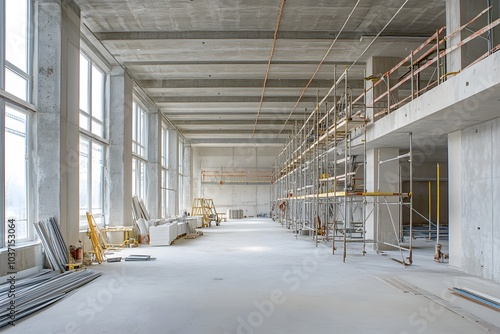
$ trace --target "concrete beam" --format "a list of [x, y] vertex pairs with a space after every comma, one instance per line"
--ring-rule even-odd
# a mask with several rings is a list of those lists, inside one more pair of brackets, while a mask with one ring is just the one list
[[[180, 97], [167, 97], [164, 96], [160, 97], [151, 97], [155, 103], [256, 103], [260, 102], [261, 98], [260, 96], [202, 96]], [[296, 96], [270, 96], [268, 97], [264, 97], [264, 102], [271, 102], [275, 103], [288, 102], [296, 102], [299, 98]], [[315, 97], [303, 97], [300, 102], [310, 102], [315, 103], [318, 99]], [[333, 102], [333, 97], [328, 99], [328, 102]], [[237, 106], [233, 107], [236, 111]]]
[[229, 139], [223, 138], [194, 138], [190, 140], [191, 146], [199, 146], [204, 145], [208, 146], [216, 144], [242, 144], [246, 145], [250, 144], [265, 145], [283, 145], [287, 143], [289, 139], [287, 138], [256, 138], [252, 139], [246, 138], [233, 138]]
[[[228, 135], [239, 135], [254, 134], [253, 129], [239, 129], [227, 128], [217, 127], [219, 128], [201, 129], [191, 130], [187, 130], [179, 128], [183, 135], [187, 137], [191, 134], [200, 135], [206, 134], [212, 137], [219, 134]], [[279, 129], [258, 129], [254, 131], [256, 135], [270, 134], [276, 136]], [[294, 131], [291, 129], [287, 130], [284, 130], [280, 133], [285, 134], [290, 134]]]
[[[112, 32], [101, 32], [95, 34], [98, 39], [102, 41], [137, 40], [154, 40], [191, 39], [205, 39], [209, 40], [218, 39], [273, 39], [274, 35], [274, 31], [260, 31], [242, 30], [240, 31], [150, 31]], [[338, 31], [279, 31], [277, 39], [304, 39], [308, 40], [315, 39], [315, 40], [322, 39], [333, 40], [337, 35]], [[355, 40], [359, 41], [360, 38], [372, 38], [375, 36], [365, 34], [359, 31], [343, 31], [340, 37], [343, 40]], [[385, 38], [409, 40], [413, 41], [428, 38], [427, 36], [402, 34], [389, 34], [382, 35], [378, 38]]]
[[[144, 89], [153, 88], [217, 88], [221, 87], [236, 88], [249, 88], [256, 87], [261, 88], [263, 85], [263, 79], [198, 79], [194, 80], [188, 79], [179, 79], [167, 80], [142, 80], [137, 82], [139, 86]], [[306, 86], [309, 80], [299, 79], [269, 79], [267, 82], [266, 87], [273, 88], [301, 88]], [[314, 80], [309, 87], [314, 88], [329, 88], [334, 84], [334, 80]], [[350, 80], [349, 85], [353, 88], [363, 88], [363, 80]]]
[[[175, 122], [175, 125], [180, 127], [185, 126], [211, 126], [216, 125], [239, 124], [254, 124], [256, 113], [253, 118], [248, 118], [244, 120], [235, 120], [232, 116], [227, 118], [222, 118], [218, 120], [198, 120], [196, 123], [190, 120], [180, 120]], [[282, 126], [284, 122], [283, 120], [277, 120], [276, 117], [272, 119], [266, 119], [264, 120], [259, 118], [258, 125], [277, 125]]]
[[[219, 60], [207, 61], [199, 60], [201, 61], [191, 60], [174, 60], [170, 61], [131, 61], [123, 62], [124, 66], [146, 66], [163, 65], [167, 66], [186, 65], [267, 65], [268, 61], [266, 60]], [[290, 60], [273, 60], [271, 65], [317, 65], [319, 61], [314, 61], [302, 60], [298, 61]], [[323, 66], [333, 65], [344, 66], [350, 66], [353, 62], [339, 61], [324, 61]], [[361, 67], [365, 63], [361, 61], [355, 65]]]

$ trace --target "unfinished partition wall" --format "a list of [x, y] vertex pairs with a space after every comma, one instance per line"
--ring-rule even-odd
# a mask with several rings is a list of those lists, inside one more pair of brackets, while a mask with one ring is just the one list
[[195, 146], [191, 148], [193, 159], [192, 179], [193, 183], [193, 198], [212, 198], [218, 212], [225, 212], [230, 209], [242, 209], [245, 216], [269, 216], [271, 197], [271, 180], [272, 168], [275, 158], [279, 152], [279, 148], [269, 147], [201, 147]]
[[452, 234], [450, 240], [450, 259], [451, 264], [471, 274], [500, 282], [500, 207], [497, 202], [500, 195], [500, 172], [498, 167], [500, 163], [500, 154], [496, 146], [500, 139], [500, 118], [450, 134], [448, 138], [450, 150], [449, 161], [449, 172], [454, 181], [451, 185], [450, 202], [450, 230]]

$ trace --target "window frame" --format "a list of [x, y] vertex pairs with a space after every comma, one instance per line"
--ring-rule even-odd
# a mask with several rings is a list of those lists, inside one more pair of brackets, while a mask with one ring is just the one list
[[[20, 245], [31, 242], [35, 239], [35, 235], [32, 222], [36, 217], [36, 193], [32, 190], [35, 183], [33, 152], [34, 148], [33, 138], [34, 134], [33, 127], [33, 116], [37, 109], [32, 105], [33, 95], [34, 24], [33, 15], [33, 0], [26, 0], [26, 22], [25, 31], [26, 35], [25, 39], [26, 72], [7, 60], [7, 32], [6, 19], [7, 15], [6, 0], [0, 0], [0, 111], [0, 160], [0, 189], [2, 189], [0, 195], [0, 216], [3, 220], [0, 229], [0, 248], [5, 247], [5, 241], [7, 233], [5, 228], [7, 220], [6, 214], [5, 173], [5, 120], [7, 108], [13, 109], [26, 115], [25, 135], [26, 151], [25, 158], [26, 156], [26, 204], [27, 238], [20, 239], [16, 238], [16, 244]], [[7, 70], [18, 76], [26, 82], [25, 93], [25, 98], [21, 98], [6, 90], [6, 83], [5, 81]]]
[[185, 142], [183, 138], [179, 135], [178, 138], [178, 147], [177, 151], [178, 169], [177, 168], [178, 176], [178, 185], [177, 189], [178, 201], [178, 214], [182, 213], [185, 208], [183, 207], [184, 205], [184, 198], [183, 200], [184, 192], [184, 187], [183, 189], [184, 181], [184, 164], [183, 166], [184, 156]]
[[[6, 33], [7, 33], [6, 20], [5, 20], [7, 13], [6, 4], [6, 0], [0, 0], [0, 43], [3, 47], [0, 53], [0, 89], [5, 92], [27, 103], [32, 103], [33, 87], [33, 73], [34, 43], [33, 4], [33, 0], [22, 0], [27, 2], [27, 15], [26, 20], [27, 24], [26, 29], [26, 71], [24, 71], [9, 61], [7, 60], [6, 49], [7, 38]], [[11, 93], [6, 90], [5, 74], [7, 70], [20, 77], [26, 81], [26, 99], [21, 98]]]
[[[87, 192], [88, 210], [95, 219], [98, 226], [106, 226], [108, 223], [108, 213], [107, 202], [109, 199], [107, 195], [108, 188], [106, 183], [107, 175], [107, 156], [110, 144], [108, 139], [109, 111], [109, 69], [104, 69], [100, 62], [88, 52], [84, 52], [81, 48], [79, 59], [85, 58], [87, 62], [87, 67], [85, 71], [87, 78], [86, 103], [88, 108], [88, 112], [81, 109], [81, 89], [79, 89], [79, 148], [83, 139], [89, 141], [89, 153], [87, 167]], [[93, 204], [93, 197], [96, 192], [92, 185], [95, 178], [93, 171], [93, 145], [98, 145], [102, 147], [102, 183], [99, 191], [101, 192], [101, 212], [94, 211]], [[94, 68], [102, 74], [102, 102], [103, 119], [101, 120], [95, 117], [93, 105], [93, 97], [94, 77], [93, 70]], [[80, 231], [88, 229], [88, 222], [85, 214], [79, 214], [79, 225]], [[95, 132], [93, 127], [95, 122], [102, 127], [101, 135]], [[86, 117], [87, 123], [83, 128], [81, 123], [82, 116]], [[83, 73], [81, 60], [79, 66], [79, 74]], [[81, 175], [79, 170], [79, 187], [81, 187]], [[83, 210], [82, 209], [79, 201], [79, 211]], [[79, 162], [81, 158], [81, 152], [79, 152]], [[78, 84], [82, 83], [81, 76]]]
[[33, 189], [33, 171], [34, 169], [32, 155], [33, 146], [32, 141], [32, 122], [33, 112], [30, 110], [1, 99], [0, 100], [0, 136], [2, 143], [0, 150], [0, 158], [2, 173], [0, 178], [1, 196], [1, 203], [0, 214], [3, 219], [3, 222], [0, 233], [1, 237], [0, 243], [0, 247], [6, 247], [5, 239], [7, 234], [5, 228], [8, 217], [6, 217], [6, 199], [5, 192], [6, 188], [5, 177], [5, 162], [7, 161], [5, 155], [5, 141], [6, 125], [5, 118], [7, 115], [7, 107], [26, 116], [24, 131], [25, 141], [25, 165], [26, 170], [25, 179], [26, 221], [26, 228], [27, 238], [18, 238], [16, 235], [16, 244], [20, 244], [32, 242], [35, 237], [34, 229], [31, 223], [35, 216], [34, 205], [35, 201], [34, 196], [34, 192], [29, 190]]
[[[92, 214], [97, 223], [98, 226], [107, 226], [106, 203], [106, 199], [107, 187], [106, 182], [107, 160], [107, 151], [108, 147], [107, 143], [87, 135], [87, 134], [80, 132], [79, 141], [79, 147], [80, 149], [82, 139], [89, 142], [88, 153], [89, 151], [87, 167], [87, 190], [88, 212]], [[95, 212], [93, 206], [93, 196], [95, 192], [93, 186], [94, 177], [93, 170], [93, 148], [94, 144], [102, 146], [102, 172], [101, 199], [102, 212]], [[88, 223], [86, 215], [80, 213], [79, 217], [80, 231], [88, 229]], [[81, 156], [82, 152], [80, 150], [79, 155], [79, 189], [81, 186], [81, 176], [80, 172]], [[79, 211], [83, 210], [82, 209], [79, 201]], [[81, 194], [79, 190], [79, 197]]]
[[147, 110], [144, 106], [138, 99], [134, 97], [133, 102], [133, 122], [132, 145], [132, 154], [146, 161], [148, 160], [147, 152], [148, 150], [148, 142], [147, 138], [148, 130], [148, 114]]
[[169, 162], [169, 155], [168, 157], [169, 149], [169, 130], [167, 125], [162, 121], [161, 132], [161, 139], [160, 143], [161, 147], [161, 176], [160, 185], [161, 207], [161, 218], [167, 218], [168, 213], [169, 191], [169, 170], [168, 166]]
[[[80, 50], [80, 60], [82, 57], [87, 60], [88, 64], [86, 71], [87, 75], [87, 102], [88, 112], [81, 109], [81, 95], [80, 97], [81, 87], [79, 90], [79, 126], [80, 132], [85, 134], [90, 137], [102, 139], [105, 141], [108, 137], [109, 110], [108, 105], [108, 82], [109, 78], [107, 72], [91, 57], [86, 53]], [[93, 109], [93, 88], [94, 84], [93, 79], [93, 68], [97, 69], [103, 76], [102, 95], [103, 120], [96, 118]], [[100, 124], [102, 128], [102, 135], [95, 133], [93, 127], [94, 123]], [[88, 129], [83, 127], [82, 128], [81, 120], [82, 116], [87, 118], [87, 123]], [[79, 63], [80, 69], [79, 73], [81, 74], [81, 62]], [[80, 76], [79, 83], [82, 84]]]

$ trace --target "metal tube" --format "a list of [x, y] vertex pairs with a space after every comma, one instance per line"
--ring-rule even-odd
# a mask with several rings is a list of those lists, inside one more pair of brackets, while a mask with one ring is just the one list
[[432, 216], [432, 198], [431, 183], [429, 180], [428, 185], [428, 220], [429, 224], [428, 226], [428, 230], [429, 236], [428, 234], [428, 239], [431, 240], [432, 238], [431, 232], [432, 228], [431, 220]]
[[[337, 173], [336, 163], [337, 157], [337, 102], [337, 96], [336, 85], [334, 88], [334, 117], [333, 121], [334, 131], [334, 149], [333, 153], [334, 159], [333, 167], [334, 171], [333, 188], [334, 193], [333, 200], [334, 200], [333, 207], [334, 214], [333, 221], [333, 228], [332, 249], [332, 254], [335, 254], [335, 241], [337, 221], [337, 195], [336, 197], [337, 189], [337, 177], [336, 179]], [[334, 82], [336, 79], [336, 64], [334, 67]]]
[[410, 60], [411, 78], [411, 100], [415, 99], [414, 98], [414, 73], [413, 56], [413, 51], [412, 51], [410, 56]]
[[409, 135], [410, 137], [410, 157], [409, 162], [410, 166], [409, 167], [410, 171], [409, 180], [410, 205], [410, 214], [409, 218], [410, 228], [409, 239], [410, 237], [409, 244], [409, 254], [408, 261], [409, 259], [409, 264], [412, 264], [412, 256], [413, 234], [413, 180], [412, 182], [413, 174], [413, 159], [412, 134], [410, 131]]
[[440, 240], [440, 165], [441, 164], [437, 163], [437, 200], [436, 198], [437, 204], [436, 208], [437, 214], [436, 212], [437, 228], [436, 243], [439, 244]]
[[346, 68], [345, 72], [345, 113], [344, 148], [344, 153], [345, 157], [344, 164], [344, 174], [345, 172], [344, 189], [345, 192], [344, 197], [344, 226], [343, 249], [343, 261], [345, 264], [346, 254], [346, 239], [348, 218], [347, 195], [348, 187], [347, 189], [348, 166], [347, 162], [349, 133], [348, 132], [348, 119], [349, 121], [348, 112], [348, 83], [347, 79], [348, 75]]
[[439, 40], [439, 35], [436, 31], [436, 50], [437, 54], [436, 58], [437, 70], [437, 82], [439, 86], [440, 80], [440, 57]]

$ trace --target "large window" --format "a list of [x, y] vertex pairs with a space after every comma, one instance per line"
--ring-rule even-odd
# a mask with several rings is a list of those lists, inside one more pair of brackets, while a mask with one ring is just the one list
[[31, 13], [32, 4], [31, 0], [0, 0], [0, 91], [8, 93], [6, 98], [0, 98], [0, 188], [2, 192], [0, 196], [0, 216], [4, 223], [0, 225], [0, 247], [4, 247], [8, 232], [5, 224], [10, 217], [16, 220], [16, 243], [31, 240], [33, 236], [30, 222], [34, 217], [32, 211], [34, 202], [29, 192], [31, 181], [31, 171], [29, 137], [31, 132], [30, 121], [30, 113], [23, 108], [16, 107], [22, 105], [30, 108], [31, 99], [32, 49], [32, 20]]
[[104, 224], [104, 194], [105, 190], [104, 177], [105, 147], [98, 142], [81, 136], [80, 141], [80, 215], [83, 221], [87, 212], [91, 212], [93, 216], [98, 224]]
[[178, 209], [179, 214], [183, 213], [185, 209], [184, 204], [183, 194], [184, 178], [184, 143], [183, 139], [179, 136], [178, 143], [178, 201], [179, 205]]
[[100, 226], [105, 224], [105, 172], [106, 152], [108, 145], [106, 138], [106, 121], [107, 117], [106, 98], [106, 74], [84, 54], [80, 54], [80, 116], [79, 120], [80, 124], [80, 189], [79, 193], [80, 197], [80, 227], [87, 228], [86, 212], [90, 212]]
[[146, 201], [146, 189], [145, 185], [146, 181], [147, 143], [148, 119], [148, 115], [144, 107], [135, 100], [133, 103], [133, 148], [132, 147], [133, 154], [132, 169], [133, 185], [132, 190], [134, 195], [138, 196], [142, 200]]
[[12, 218], [16, 220], [16, 242], [21, 242], [30, 239], [29, 207], [29, 164], [28, 126], [29, 120], [28, 114], [22, 111], [6, 105], [3, 119], [4, 127], [3, 131], [4, 137], [4, 159], [5, 163], [4, 170], [5, 216], [5, 221]]
[[161, 132], [161, 163], [162, 167], [161, 176], [161, 214], [162, 218], [166, 218], [168, 214], [169, 188], [168, 190], [168, 181], [168, 165], [169, 161], [168, 157], [169, 147], [169, 142], [168, 138], [169, 134], [167, 126], [163, 122]]
[[80, 56], [80, 128], [93, 134], [99, 137], [105, 138], [105, 74], [82, 53]]
[[3, 67], [3, 76], [2, 89], [25, 101], [30, 102], [31, 91], [30, 86], [31, 81], [30, 77], [31, 69], [31, 45], [30, 41], [31, 21], [31, 1], [27, 0], [0, 0], [0, 8], [5, 8], [4, 15], [1, 20], [4, 30], [3, 35], [4, 39], [5, 55]]

